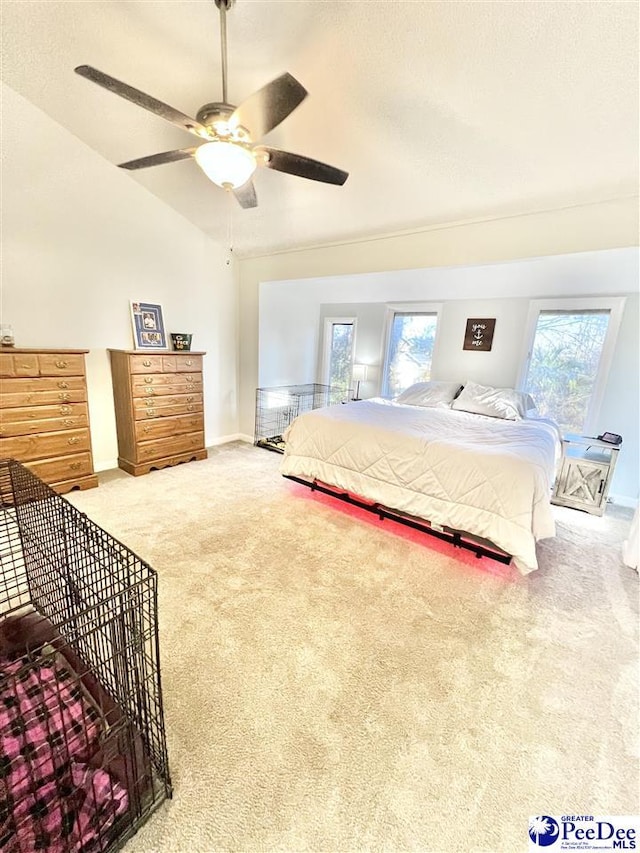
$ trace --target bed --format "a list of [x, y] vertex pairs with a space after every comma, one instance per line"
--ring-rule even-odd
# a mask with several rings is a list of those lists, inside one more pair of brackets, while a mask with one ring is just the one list
[[560, 446], [559, 428], [549, 420], [527, 417], [525, 411], [512, 419], [463, 410], [474, 405], [449, 401], [428, 406], [411, 404], [410, 397], [393, 401], [377, 398], [314, 410], [299, 416], [284, 433], [285, 450], [280, 473], [306, 482], [327, 484], [406, 515], [425, 520], [436, 528], [444, 527], [487, 540], [509, 555], [523, 575], [537, 569], [536, 541], [556, 535], [550, 500]]

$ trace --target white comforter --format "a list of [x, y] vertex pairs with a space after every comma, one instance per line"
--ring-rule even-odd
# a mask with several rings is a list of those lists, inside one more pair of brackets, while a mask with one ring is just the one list
[[550, 491], [553, 481], [559, 445], [558, 429], [551, 421], [539, 420], [506, 421], [447, 409], [415, 407], [377, 398], [310, 411], [297, 417], [284, 433], [286, 445], [280, 473], [322, 481], [393, 509], [485, 538], [513, 556], [516, 565], [524, 575], [537, 568], [535, 541], [556, 535], [550, 504]]

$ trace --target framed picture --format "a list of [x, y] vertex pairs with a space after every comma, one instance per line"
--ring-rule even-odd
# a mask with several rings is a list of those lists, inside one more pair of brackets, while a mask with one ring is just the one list
[[135, 349], [150, 350], [167, 350], [166, 336], [161, 305], [157, 304], [131, 301], [131, 314]]
[[480, 319], [472, 318], [467, 320], [463, 346], [463, 350], [491, 351], [492, 347], [492, 343], [496, 322], [495, 318], [489, 319]]

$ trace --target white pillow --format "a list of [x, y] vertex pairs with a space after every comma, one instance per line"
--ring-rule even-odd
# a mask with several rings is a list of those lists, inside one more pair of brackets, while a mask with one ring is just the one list
[[449, 408], [451, 403], [461, 388], [461, 383], [457, 382], [433, 381], [415, 383], [403, 392], [396, 398], [396, 402], [411, 405], [425, 407], [445, 407]]
[[474, 413], [503, 419], [518, 420], [527, 416], [527, 412], [535, 408], [535, 404], [529, 394], [507, 388], [496, 388], [489, 386], [484, 386], [471, 382], [467, 382], [462, 391], [452, 404], [452, 409]]

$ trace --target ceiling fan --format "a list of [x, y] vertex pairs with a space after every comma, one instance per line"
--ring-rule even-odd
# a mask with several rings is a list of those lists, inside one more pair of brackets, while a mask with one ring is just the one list
[[347, 172], [307, 157], [256, 143], [285, 119], [306, 97], [307, 91], [291, 74], [285, 73], [270, 82], [236, 107], [227, 101], [227, 59], [226, 14], [236, 0], [214, 0], [221, 14], [222, 101], [202, 105], [194, 119], [155, 98], [88, 65], [75, 67], [76, 73], [200, 138], [201, 145], [156, 154], [119, 164], [120, 169], [136, 170], [190, 158], [195, 160], [208, 178], [219, 186], [232, 192], [243, 208], [257, 207], [257, 199], [252, 177], [257, 167], [261, 166], [320, 182], [343, 185], [348, 176]]

